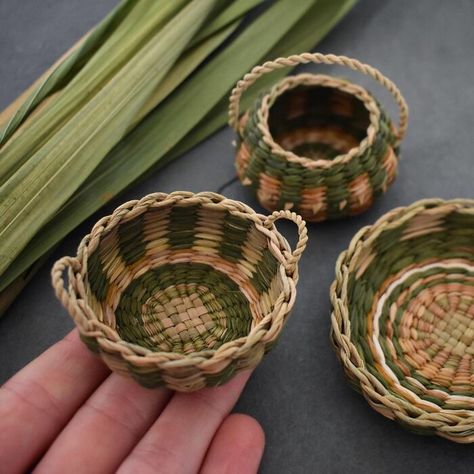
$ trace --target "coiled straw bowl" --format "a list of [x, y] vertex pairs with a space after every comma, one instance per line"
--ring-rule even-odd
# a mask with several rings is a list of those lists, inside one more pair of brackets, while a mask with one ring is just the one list
[[[126, 203], [98, 222], [80, 244], [76, 258], [64, 257], [54, 265], [52, 276], [56, 294], [73, 318], [85, 343], [102, 358], [111, 369], [133, 377], [146, 387], [165, 386], [175, 390], [190, 391], [224, 383], [237, 372], [255, 367], [276, 341], [295, 301], [299, 259], [305, 247], [307, 239], [305, 224], [301, 217], [288, 211], [277, 212], [270, 216], [259, 215], [242, 203], [211, 193], [176, 192], [168, 195], [160, 193], [147, 196], [140, 200]], [[293, 251], [275, 227], [275, 221], [282, 218], [296, 222], [300, 239]], [[66, 269], [69, 283], [65, 288], [64, 275]]]
[[354, 387], [361, 392], [374, 409], [417, 433], [436, 434], [457, 442], [469, 443], [474, 441], [474, 200], [447, 200], [431, 199], [417, 202], [408, 207], [396, 209], [385, 215], [372, 226], [363, 228], [353, 239], [348, 249], [339, 256], [336, 268], [336, 279], [330, 289], [333, 308], [331, 337], [347, 376]]
[[[236, 164], [238, 176], [243, 184], [253, 191], [262, 206], [267, 210], [290, 209], [300, 214], [308, 221], [319, 221], [344, 217], [362, 213], [386, 190], [396, 177], [398, 165], [400, 143], [406, 131], [408, 119], [408, 107], [399, 90], [393, 82], [372, 66], [348, 57], [315, 53], [305, 53], [284, 58], [279, 58], [256, 67], [239, 81], [230, 96], [229, 123], [238, 134]], [[301, 74], [285, 78], [260, 96], [249, 110], [239, 117], [239, 104], [243, 93], [262, 76], [275, 70], [311, 62], [343, 66], [373, 78], [392, 95], [399, 108], [399, 124], [395, 126], [373, 95], [362, 87], [342, 78], [319, 74]]]

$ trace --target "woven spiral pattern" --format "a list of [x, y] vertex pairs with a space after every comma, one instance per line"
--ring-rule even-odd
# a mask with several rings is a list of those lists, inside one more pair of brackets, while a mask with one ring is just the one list
[[[100, 220], [80, 244], [77, 258], [66, 257], [57, 262], [53, 270], [53, 282], [57, 295], [73, 317], [86, 344], [100, 355], [113, 370], [132, 375], [138, 382], [149, 387], [164, 385], [175, 390], [188, 391], [223, 383], [240, 370], [253, 368], [273, 345], [294, 303], [298, 276], [297, 264], [307, 240], [305, 222], [294, 213], [280, 212], [268, 217], [259, 215], [243, 204], [212, 193], [197, 194], [178, 192], [169, 195], [158, 193], [124, 204], [111, 215]], [[300, 239], [296, 248], [292, 253], [286, 241], [275, 229], [274, 221], [280, 218], [292, 219], [298, 226]], [[63, 274], [68, 269], [69, 289], [64, 289]]]
[[[238, 133], [236, 164], [238, 176], [243, 184], [251, 189], [263, 207], [269, 210], [290, 209], [300, 214], [308, 221], [319, 221], [359, 214], [368, 208], [376, 197], [385, 192], [396, 176], [399, 156], [399, 144], [406, 130], [408, 117], [407, 105], [395, 85], [375, 69], [354, 59], [341, 56], [305, 53], [287, 58], [281, 58], [256, 67], [237, 84], [230, 97], [229, 122]], [[302, 74], [284, 79], [259, 97], [252, 107], [238, 119], [240, 97], [261, 76], [275, 69], [309, 62], [342, 65], [370, 76], [387, 88], [400, 108], [400, 121], [397, 129], [374, 97], [362, 87], [342, 79], [325, 75]]]
[[336, 279], [331, 288], [332, 314], [332, 339], [349, 379], [357, 389], [362, 391], [372, 407], [384, 415], [419, 433], [440, 435], [457, 442], [474, 442], [474, 200], [423, 200], [405, 208], [396, 209], [387, 214], [372, 226], [362, 229], [352, 241], [348, 250], [340, 255], [336, 268]]

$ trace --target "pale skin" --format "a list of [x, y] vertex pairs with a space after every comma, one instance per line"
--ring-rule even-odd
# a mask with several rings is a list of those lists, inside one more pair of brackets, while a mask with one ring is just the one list
[[139, 472], [143, 474], [153, 473], [180, 474], [202, 473], [251, 474], [257, 472], [264, 449], [264, 433], [257, 421], [246, 415], [230, 414], [249, 377], [249, 373], [240, 374], [222, 387], [201, 390], [190, 394], [174, 393], [164, 389], [146, 389], [129, 379], [110, 372], [100, 360], [85, 348], [74, 330], [14, 376], [0, 390], [0, 471], [12, 474], [32, 469], [34, 473], [100, 473], [117, 472], [122, 474]]

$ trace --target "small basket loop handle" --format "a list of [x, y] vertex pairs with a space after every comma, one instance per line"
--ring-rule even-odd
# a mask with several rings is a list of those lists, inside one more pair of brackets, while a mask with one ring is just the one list
[[295, 271], [302, 254], [306, 247], [308, 239], [306, 223], [301, 216], [288, 210], [282, 210], [274, 212], [265, 219], [264, 226], [271, 229], [276, 221], [282, 219], [286, 219], [291, 221], [297, 225], [298, 229], [298, 241], [295, 249], [291, 252], [285, 252], [286, 266], [287, 272], [293, 274]]
[[65, 287], [64, 274], [65, 270], [71, 269], [75, 271], [80, 271], [81, 265], [77, 258], [71, 257], [66, 256], [55, 262], [52, 268], [51, 274], [52, 282], [57, 298], [61, 301], [62, 305], [67, 309], [70, 301], [70, 295], [68, 291]]
[[240, 100], [243, 93], [262, 76], [275, 70], [287, 67], [292, 67], [301, 64], [306, 64], [311, 62], [319, 64], [338, 65], [345, 66], [355, 71], [371, 77], [382, 85], [390, 92], [398, 106], [399, 110], [399, 124], [395, 132], [397, 140], [397, 144], [402, 140], [407, 130], [408, 118], [409, 113], [407, 104], [398, 87], [378, 70], [370, 65], [363, 63], [353, 58], [331, 54], [313, 53], [303, 53], [298, 55], [294, 55], [287, 57], [281, 57], [275, 60], [266, 62], [262, 65], [256, 66], [240, 80], [232, 91], [229, 101], [229, 125], [238, 132], [239, 106]]

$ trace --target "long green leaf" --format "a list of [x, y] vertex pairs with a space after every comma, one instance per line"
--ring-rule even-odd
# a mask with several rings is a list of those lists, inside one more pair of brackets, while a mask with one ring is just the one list
[[77, 189], [100, 162], [105, 155], [120, 139], [157, 84], [165, 75], [198, 29], [215, 3], [215, 0], [194, 0], [165, 26], [141, 51], [121, 69], [110, 83], [105, 87], [70, 120], [31, 158], [21, 168], [0, 190], [0, 272], [4, 271], [38, 231], [57, 211]]
[[134, 5], [134, 0], [123, 0], [84, 40], [77, 49], [74, 49], [58, 66], [30, 95], [5, 126], [0, 131], [0, 147], [5, 143], [23, 122], [45, 98], [62, 88], [73, 77], [77, 74], [88, 60], [115, 30]]
[[233, 2], [207, 25], [195, 36], [189, 46], [193, 47], [210, 36], [222, 29], [227, 27], [231, 23], [245, 15], [248, 12], [263, 2], [265, 0], [238, 0]]

